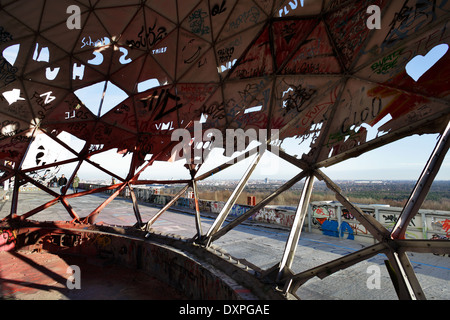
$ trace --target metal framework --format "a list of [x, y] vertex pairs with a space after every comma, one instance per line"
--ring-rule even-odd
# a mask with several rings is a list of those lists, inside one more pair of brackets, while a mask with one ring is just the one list
[[[306, 1], [304, 8], [296, 1], [231, 1], [225, 9], [208, 0], [189, 1], [169, 0], [164, 4], [147, 0], [139, 4], [79, 1], [80, 13], [71, 21], [84, 20], [82, 27], [69, 27], [65, 5], [58, 1], [32, 2], [3, 0], [0, 10], [1, 51], [0, 110], [2, 129], [0, 139], [0, 182], [14, 180], [10, 214], [2, 221], [23, 221], [59, 202], [63, 205], [73, 223], [94, 224], [98, 215], [124, 190], [129, 190], [136, 220], [135, 228], [151, 233], [153, 224], [191, 187], [195, 203], [193, 246], [207, 248], [301, 180], [305, 180], [292, 227], [280, 262], [262, 273], [286, 294], [294, 295], [301, 285], [313, 277], [323, 278], [380, 253], [387, 255], [387, 266], [400, 299], [426, 299], [405, 252], [450, 253], [450, 241], [404, 240], [406, 228], [421, 206], [448, 152], [450, 131], [450, 106], [448, 90], [450, 55], [445, 53], [433, 69], [414, 82], [404, 70], [413, 55], [425, 55], [431, 47], [449, 39], [449, 1], [435, 1], [428, 4], [411, 0], [400, 2], [374, 1], [381, 9], [383, 29], [367, 28], [367, 8], [373, 1]], [[338, 185], [322, 172], [321, 168], [328, 167], [407, 136], [439, 132], [440, 138], [393, 229], [389, 230], [348, 200]], [[337, 198], [377, 241], [375, 245], [295, 275], [292, 269], [315, 179], [324, 181]], [[296, 175], [245, 213], [223, 226], [230, 212], [265, 152], [270, 152], [300, 169]], [[200, 142], [212, 128], [217, 136], [231, 130], [267, 130], [258, 152], [250, 151], [201, 175], [194, 159]], [[200, 217], [198, 183], [254, 155], [253, 159], [211, 227], [204, 233]], [[184, 184], [180, 191], [148, 221], [143, 221], [134, 187], [151, 183]], [[190, 151], [186, 168], [191, 178], [175, 180], [140, 179], [144, 172], [156, 161], [174, 160], [181, 150]], [[68, 188], [85, 163], [119, 181], [109, 186], [68, 194]], [[50, 162], [25, 165], [39, 136], [44, 136], [71, 155]], [[54, 198], [29, 212], [18, 213], [19, 189], [25, 184], [32, 184]], [[45, 185], [45, 180], [32, 176], [36, 171], [58, 168], [70, 164], [76, 165], [60, 194]], [[121, 154], [132, 154], [126, 177], [92, 160], [93, 156], [114, 148]], [[70, 199], [110, 191], [110, 197], [83, 218], [70, 206]], [[311, 137], [310, 152], [299, 158], [277, 147], [283, 139], [296, 137], [304, 144]], [[74, 92], [104, 83], [98, 108], [92, 111]], [[107, 110], [106, 93], [113, 85], [126, 93], [125, 99]], [[78, 151], [61, 136], [64, 131], [86, 143]], [[182, 129], [189, 136], [182, 146], [172, 139], [175, 129]], [[139, 91], [137, 86], [148, 80], [157, 80], [157, 87]], [[204, 127], [199, 130], [195, 127], [200, 120]], [[400, 20], [400, 12], [409, 19]]]

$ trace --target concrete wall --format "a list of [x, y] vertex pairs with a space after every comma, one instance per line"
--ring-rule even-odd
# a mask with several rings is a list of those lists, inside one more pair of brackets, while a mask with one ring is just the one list
[[[314, 232], [319, 231], [326, 235], [348, 239], [357, 239], [360, 241], [371, 241], [373, 238], [363, 226], [338, 202], [315, 202], [310, 205], [307, 227], [309, 231]], [[411, 220], [406, 232], [406, 239], [434, 239], [439, 238], [450, 239], [450, 212], [433, 210], [420, 210], [418, 214]], [[383, 205], [358, 205], [364, 212], [373, 216], [383, 225], [389, 230], [395, 225], [401, 213], [402, 208], [391, 207]]]
[[[340, 238], [373, 243], [374, 239], [368, 232], [339, 202], [325, 201], [311, 203], [305, 223], [305, 229], [309, 231]], [[431, 210], [421, 210], [411, 221], [406, 233], [406, 239], [426, 239], [441, 238], [450, 239], [450, 212]], [[253, 215], [247, 220], [291, 228], [295, 215], [296, 207], [278, 206], [272, 206], [268, 205]], [[398, 219], [402, 209], [383, 205], [358, 205], [363, 211], [373, 216], [388, 229], [392, 228]], [[134, 188], [137, 198], [142, 201], [161, 206], [170, 201], [171, 196], [165, 195], [154, 195], [151, 188]], [[207, 200], [199, 200], [200, 211], [218, 214], [226, 202]], [[180, 198], [173, 206], [188, 211], [195, 210], [194, 198]], [[250, 210], [252, 206], [247, 205], [235, 204], [228, 217], [237, 217]], [[83, 184], [80, 188], [89, 189], [101, 187], [100, 185], [92, 185]], [[121, 195], [129, 198], [129, 190], [124, 190]]]
[[[141, 270], [155, 277], [180, 291], [187, 299], [204, 300], [227, 300], [246, 299], [245, 293], [250, 298], [255, 299], [256, 297], [250, 293], [250, 290], [246, 289], [217, 269], [211, 266], [206, 261], [200, 261], [194, 256], [172, 247], [167, 246], [163, 244], [159, 244], [154, 241], [146, 242], [129, 240], [129, 238], [111, 235], [99, 235], [99, 237], [107, 237], [109, 241], [102, 241], [106, 244], [104, 249], [111, 253], [116, 263]], [[244, 295], [240, 294], [244, 291]]]

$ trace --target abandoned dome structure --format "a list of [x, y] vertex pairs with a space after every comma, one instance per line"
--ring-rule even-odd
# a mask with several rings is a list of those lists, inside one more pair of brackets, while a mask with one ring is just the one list
[[[110, 236], [110, 250], [117, 253], [127, 243], [127, 255], [118, 255], [115, 262], [130, 266], [144, 266], [154, 273], [170, 273], [174, 278], [188, 259], [205, 270], [212, 265], [221, 273], [203, 271], [204, 281], [215, 287], [218, 299], [246, 298], [224, 280], [226, 275], [260, 299], [296, 298], [295, 291], [314, 276], [322, 278], [379, 254], [385, 254], [399, 299], [425, 299], [406, 252], [450, 253], [450, 242], [443, 240], [417, 240], [404, 238], [408, 224], [420, 208], [449, 148], [450, 92], [450, 56], [447, 51], [450, 37], [450, 2], [441, 1], [245, 0], [132, 0], [128, 1], [108, 0], [38, 0], [34, 1], [0, 0], [0, 182], [13, 181], [10, 213], [0, 223], [5, 239], [2, 249], [97, 255], [94, 239], [100, 234]], [[389, 230], [348, 200], [340, 187], [321, 170], [403, 138], [419, 134], [439, 134], [438, 141], [394, 227]], [[324, 181], [336, 197], [375, 239], [376, 243], [347, 256], [296, 274], [291, 269], [313, 187], [316, 180]], [[256, 272], [253, 266], [224, 257], [213, 243], [299, 181], [305, 182], [282, 258], [272, 268]], [[240, 162], [241, 158], [253, 159], [222, 210], [208, 229], [202, 226], [199, 207], [191, 218], [197, 232], [187, 239], [153, 232], [152, 225], [176, 200], [190, 189], [198, 200], [198, 182]], [[264, 153], [270, 152], [299, 169], [293, 178], [248, 211], [225, 225], [225, 219]], [[156, 183], [184, 185], [178, 194], [149, 221], [142, 220], [133, 188]], [[198, 174], [211, 149], [227, 146], [223, 138], [230, 129], [244, 133], [244, 140], [258, 140], [258, 147], [245, 152], [243, 157]], [[133, 226], [108, 226], [95, 224], [97, 217], [124, 189], [130, 194], [136, 222]], [[86, 164], [116, 179], [112, 185], [69, 193], [68, 187]], [[184, 158], [190, 179], [160, 180], [141, 176], [156, 162], [170, 162]], [[46, 193], [51, 200], [24, 213], [18, 209], [23, 185], [30, 185]], [[87, 215], [80, 215], [71, 205], [72, 200], [109, 191], [103, 203]], [[126, 172], [94, 160], [95, 156], [112, 150], [117, 157], [131, 156]], [[39, 222], [32, 217], [59, 203], [67, 220]], [[67, 185], [59, 191], [48, 184], [58, 170], [66, 166], [72, 168]], [[295, 138], [308, 152], [291, 154], [280, 146], [286, 138]], [[440, 56], [431, 66], [421, 60], [434, 50]], [[240, 145], [239, 138], [231, 144], [235, 151], [243, 151], [249, 144]], [[412, 73], [412, 61], [418, 61], [423, 69]], [[197, 281], [187, 286], [205, 287]], [[205, 298], [200, 289], [195, 298]]]

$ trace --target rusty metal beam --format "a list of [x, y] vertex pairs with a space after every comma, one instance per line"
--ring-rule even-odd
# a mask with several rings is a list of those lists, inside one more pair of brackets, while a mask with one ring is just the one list
[[20, 175], [16, 174], [14, 176], [14, 185], [12, 198], [10, 211], [9, 218], [13, 218], [17, 213], [18, 202], [19, 192], [20, 185], [19, 176]]
[[73, 221], [80, 221], [80, 218], [73, 209], [72, 207], [67, 201], [64, 197], [62, 197], [60, 198], [61, 202], [65, 208], [68, 212], [71, 217], [72, 217]]
[[217, 232], [225, 221], [227, 217], [233, 206], [244, 189], [246, 184], [257, 165], [262, 157], [263, 153], [258, 152], [241, 179], [233, 192], [227, 201], [210, 228], [207, 232], [205, 237], [204, 242], [208, 247], [212, 240], [212, 236]]
[[418, 281], [412, 266], [405, 252], [396, 252], [393, 250], [391, 250], [386, 253], [389, 259], [390, 265], [393, 268], [390, 272], [391, 278], [397, 293], [399, 299], [404, 300], [425, 300], [426, 298], [424, 293]]
[[274, 150], [278, 156], [282, 159], [301, 169], [302, 170], [310, 170], [311, 167], [310, 164], [305, 161], [301, 159], [299, 159], [289, 154], [282, 150], [277, 147], [272, 146], [270, 149], [273, 153]]
[[[20, 181], [24, 178], [28, 178], [25, 174], [21, 173], [23, 162], [24, 162], [29, 150], [31, 145], [34, 141], [37, 129], [35, 126], [32, 130], [31, 138], [27, 146], [26, 150], [18, 163], [15, 163], [14, 173], [15, 171], [14, 180], [14, 185], [12, 201], [10, 211], [9, 217], [12, 218], [17, 214], [19, 191], [20, 185], [24, 184]], [[31, 129], [30, 128], [27, 132], [31, 131]], [[19, 178], [20, 175], [20, 180]]]
[[391, 233], [391, 237], [394, 239], [400, 239], [404, 238], [408, 226], [413, 217], [417, 214], [427, 195], [449, 149], [450, 143], [450, 121], [442, 134], [433, 151], [407, 202], [404, 207]]
[[126, 181], [121, 177], [110, 171], [104, 168], [100, 165], [93, 161], [88, 158], [86, 158], [83, 160], [87, 162], [98, 169], [102, 171], [108, 175], [113, 177], [117, 179], [122, 182]]
[[292, 266], [299, 239], [300, 239], [301, 232], [308, 209], [311, 195], [314, 183], [314, 175], [310, 174], [306, 179], [304, 187], [303, 187], [300, 199], [295, 216], [288, 239], [287, 240], [284, 252], [280, 262], [278, 274], [277, 278], [277, 282], [279, 282], [289, 273]]
[[13, 178], [15, 173], [13, 169], [6, 166], [0, 164], [0, 170], [2, 170], [4, 171], [4, 175], [0, 177], [0, 184], [1, 184], [5, 181], [10, 179]]
[[136, 197], [135, 193], [131, 185], [131, 184], [128, 183], [127, 185], [130, 191], [130, 195], [132, 200], [133, 205], [133, 209], [137, 222], [138, 227], [141, 227], [143, 224], [142, 218], [139, 210], [138, 201]]
[[59, 197], [59, 194], [55, 192], [46, 186], [40, 183], [29, 177], [25, 174], [23, 174], [19, 172], [18, 174], [22, 177], [20, 178], [23, 179], [28, 182], [34, 185], [40, 189], [51, 195], [55, 197]]
[[40, 206], [33, 209], [26, 213], [19, 216], [17, 217], [20, 218], [22, 220], [26, 219], [33, 215], [54, 205], [59, 201], [59, 197], [58, 197], [51, 200]]
[[84, 218], [83, 222], [87, 223], [94, 224], [96, 218], [101, 211], [113, 200], [114, 200], [125, 187], [128, 184], [124, 183], [121, 183], [119, 188], [107, 199], [99, 206], [92, 212], [89, 215]]
[[197, 238], [200, 239], [201, 239], [203, 234], [201, 221], [199, 205], [198, 200], [199, 200], [198, 195], [197, 183], [193, 178], [192, 182], [192, 186], [194, 195], [195, 209], [195, 218], [197, 233]]
[[80, 161], [80, 159], [78, 158], [73, 158], [65, 160], [64, 160], [46, 164], [44, 165], [34, 167], [21, 170], [25, 173], [43, 169], [64, 165], [70, 163], [78, 161]]
[[271, 194], [262, 200], [252, 208], [223, 227], [215, 233], [212, 237], [212, 242], [218, 239], [227, 233], [231, 230], [245, 221], [254, 214], [263, 208], [282, 193], [290, 188], [305, 177], [306, 177], [307, 173], [303, 171], [287, 182]]
[[413, 252], [423, 253], [446, 254], [450, 254], [450, 241], [446, 240], [419, 240], [406, 239], [402, 240], [395, 240], [395, 242], [398, 247], [398, 252]]
[[76, 155], [79, 159], [80, 155], [80, 154], [64, 142], [57, 137], [50, 133], [45, 129], [44, 128], [40, 128], [38, 129], [50, 138], [62, 146], [73, 154]]
[[89, 190], [82, 191], [82, 192], [67, 194], [64, 197], [67, 199], [79, 197], [91, 194], [100, 193], [104, 192], [108, 190], [112, 190], [117, 188], [122, 184], [120, 183], [112, 185], [111, 185], [98, 188]]

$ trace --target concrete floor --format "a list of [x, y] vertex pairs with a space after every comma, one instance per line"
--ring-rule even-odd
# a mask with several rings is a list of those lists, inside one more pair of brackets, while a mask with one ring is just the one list
[[[60, 256], [48, 253], [34, 253], [0, 252], [0, 292], [2, 299], [33, 300], [184, 300], [183, 296], [174, 289], [169, 287], [155, 278], [138, 271], [115, 265], [108, 265], [100, 259], [91, 259], [66, 255]], [[71, 274], [71, 269], [67, 269], [73, 264], [80, 268], [79, 288], [73, 287], [69, 289], [67, 282]]]

